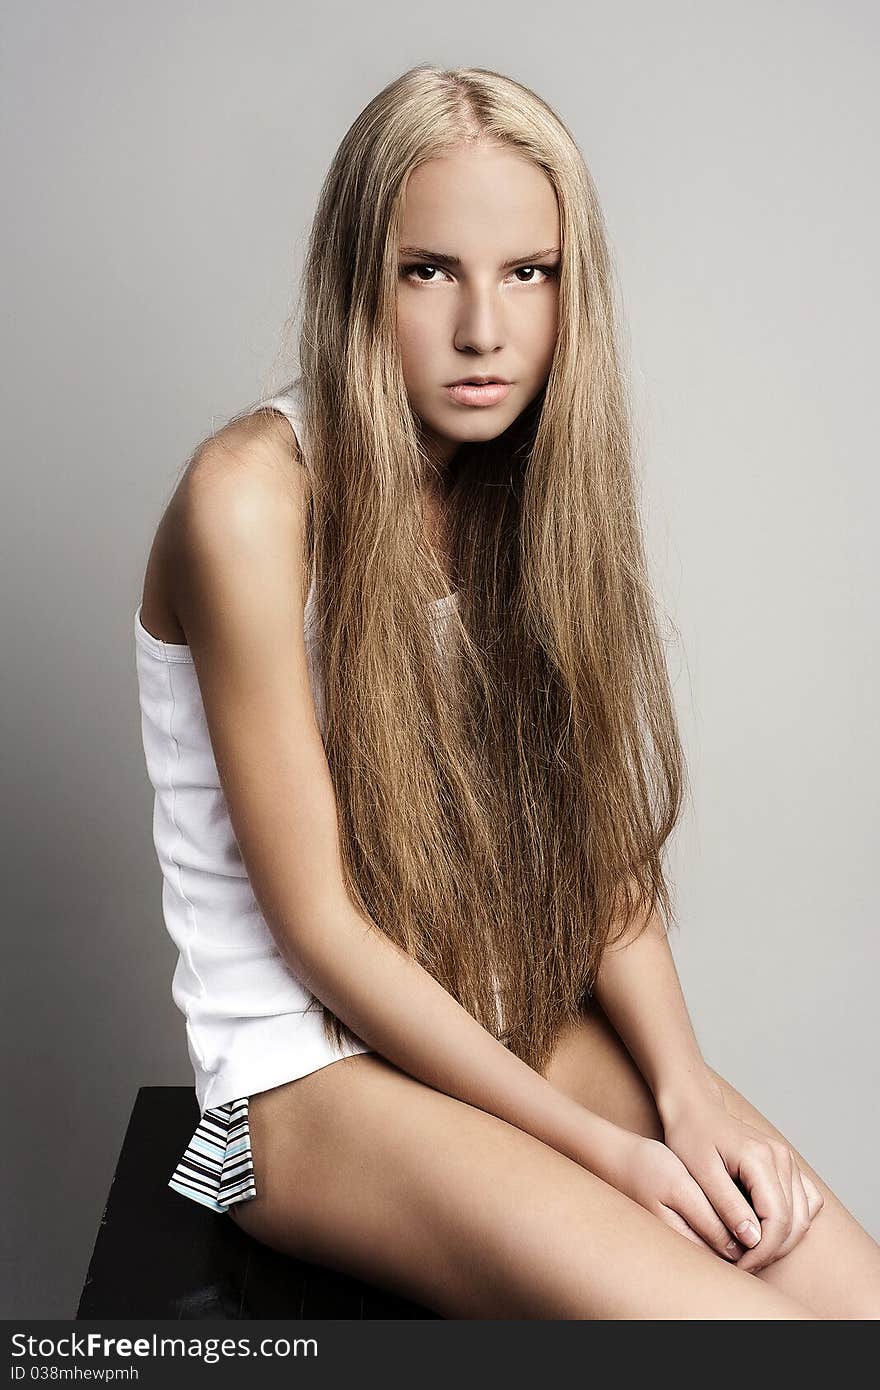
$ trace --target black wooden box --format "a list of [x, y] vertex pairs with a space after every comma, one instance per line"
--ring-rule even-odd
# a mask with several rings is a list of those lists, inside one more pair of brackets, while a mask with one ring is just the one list
[[251, 1239], [228, 1217], [195, 1203], [166, 1185], [199, 1120], [195, 1091], [188, 1087], [146, 1086], [138, 1091], [104, 1210], [76, 1315], [77, 1319], [352, 1319], [435, 1318], [438, 1314], [335, 1271], [286, 1257]]

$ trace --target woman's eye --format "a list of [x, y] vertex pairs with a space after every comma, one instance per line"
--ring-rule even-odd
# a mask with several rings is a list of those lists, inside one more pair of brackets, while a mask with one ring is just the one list
[[[539, 272], [547, 278], [551, 278], [555, 273], [555, 267], [545, 266], [524, 266], [519, 268], [513, 273], [518, 274], [522, 271]], [[534, 276], [527, 281], [520, 281], [520, 283], [534, 283]]]
[[[401, 274], [403, 278], [419, 284], [428, 284], [435, 283], [435, 278], [425, 279], [418, 276], [417, 272], [426, 271], [445, 273], [441, 268], [428, 263], [401, 266]], [[530, 278], [526, 280], [519, 280], [518, 283], [523, 284], [542, 283], [533, 275], [536, 271], [547, 280], [556, 276], [558, 272], [558, 266], [545, 266], [534, 265], [517, 267], [512, 273], [519, 276], [522, 272], [530, 272]]]
[[[441, 268], [430, 264], [420, 264], [402, 268], [402, 272], [406, 278], [410, 278], [416, 271], [427, 270], [435, 271]], [[433, 280], [423, 280], [419, 279], [416, 283], [433, 283]]]

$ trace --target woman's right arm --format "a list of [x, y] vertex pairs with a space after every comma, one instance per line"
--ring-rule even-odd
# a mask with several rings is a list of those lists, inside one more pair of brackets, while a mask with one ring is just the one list
[[230, 819], [254, 895], [283, 957], [303, 983], [373, 1049], [418, 1080], [510, 1122], [609, 1181], [631, 1154], [633, 1135], [563, 1094], [484, 1029], [434, 977], [361, 914], [345, 890], [339, 851], [336, 801], [309, 682], [304, 637], [305, 585], [301, 562], [305, 508], [303, 468], [274, 436], [252, 434], [232, 448], [208, 442], [177, 498], [175, 606], [193, 656], [217, 766]]

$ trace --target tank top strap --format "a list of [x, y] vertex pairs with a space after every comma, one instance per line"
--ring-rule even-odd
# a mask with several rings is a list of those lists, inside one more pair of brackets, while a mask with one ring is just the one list
[[[273, 396], [260, 400], [247, 413], [253, 413], [260, 408], [275, 408], [286, 416], [290, 423], [298, 443], [301, 457], [310, 481], [313, 477], [308, 436], [303, 419], [301, 378], [297, 377], [294, 381]], [[311, 633], [315, 618], [316, 588], [316, 578], [315, 559], [312, 555], [309, 586], [305, 606], [305, 623], [307, 636]]]
[[312, 471], [309, 444], [302, 412], [302, 397], [301, 378], [297, 378], [275, 395], [258, 401], [251, 409], [251, 414], [262, 408], [273, 408], [284, 414], [290, 422], [298, 443], [302, 460], [310, 476]]

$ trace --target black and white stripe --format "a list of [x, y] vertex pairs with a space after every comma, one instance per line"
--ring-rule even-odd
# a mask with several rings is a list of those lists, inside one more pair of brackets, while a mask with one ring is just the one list
[[248, 1114], [248, 1097], [242, 1097], [205, 1111], [167, 1186], [221, 1214], [231, 1205], [257, 1196], [251, 1148]]

